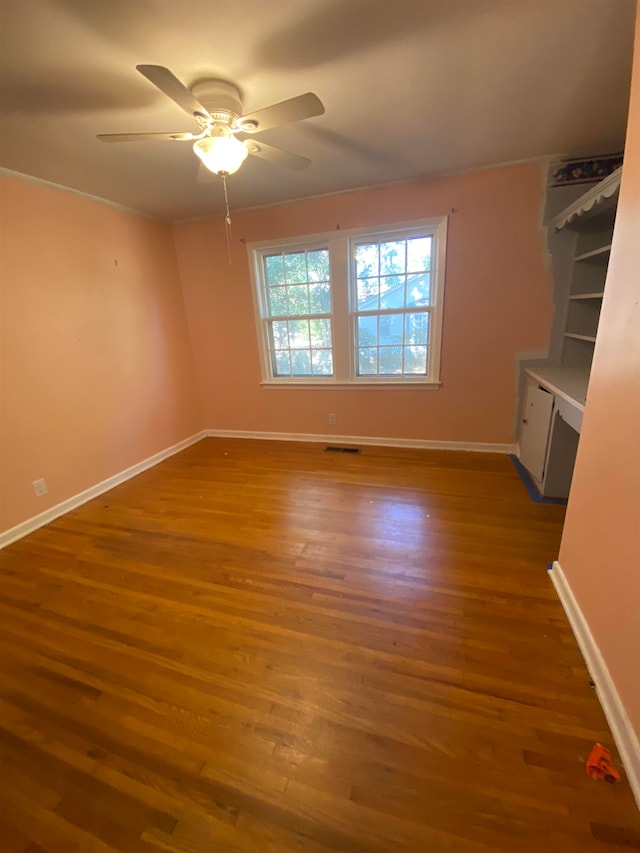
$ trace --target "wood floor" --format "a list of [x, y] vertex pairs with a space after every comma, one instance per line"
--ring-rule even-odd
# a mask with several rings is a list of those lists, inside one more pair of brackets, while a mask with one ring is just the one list
[[364, 448], [360, 455], [327, 453], [322, 445], [207, 439], [0, 552], [0, 849], [5, 853], [93, 851], [304, 853], [525, 853], [640, 849], [640, 821], [627, 782], [611, 787], [586, 777], [584, 762], [593, 742], [613, 743], [577, 648], [545, 569], [558, 549], [564, 508], [531, 503], [509, 459], [499, 455]]

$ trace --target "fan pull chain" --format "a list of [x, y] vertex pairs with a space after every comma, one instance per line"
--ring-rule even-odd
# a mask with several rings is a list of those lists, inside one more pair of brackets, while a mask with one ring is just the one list
[[231, 244], [232, 235], [231, 230], [231, 219], [227, 189], [226, 182], [226, 174], [221, 172], [221, 176], [223, 184], [225, 204], [225, 225], [227, 248], [229, 265], [232, 265]]

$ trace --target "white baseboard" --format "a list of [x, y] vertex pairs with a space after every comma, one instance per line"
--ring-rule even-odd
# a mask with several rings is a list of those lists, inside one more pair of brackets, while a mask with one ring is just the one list
[[326, 443], [334, 445], [340, 444], [416, 448], [417, 449], [435, 449], [512, 454], [516, 452], [517, 444], [503, 444], [407, 439], [383, 437], [311, 434], [260, 432], [209, 429], [205, 431], [207, 436], [233, 438]]
[[0, 549], [25, 536], [57, 518], [131, 478], [202, 439], [208, 434], [204, 430], [164, 450], [157, 453], [121, 472], [77, 494], [33, 517], [5, 531], [0, 534]]
[[561, 566], [556, 560], [549, 574], [566, 614], [595, 686], [596, 692], [622, 760], [629, 783], [639, 809], [640, 809], [640, 742], [623, 705], [612, 678], [587, 622], [575, 598]]

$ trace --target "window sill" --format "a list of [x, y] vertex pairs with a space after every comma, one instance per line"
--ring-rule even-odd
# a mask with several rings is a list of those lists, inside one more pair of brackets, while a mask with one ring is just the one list
[[393, 389], [398, 390], [418, 389], [425, 390], [437, 390], [441, 387], [442, 383], [438, 381], [403, 381], [399, 382], [379, 380], [371, 381], [354, 381], [348, 382], [332, 381], [319, 381], [315, 382], [303, 381], [278, 381], [268, 380], [260, 383], [263, 388], [274, 389], [305, 389], [356, 390], [383, 388], [387, 390]]

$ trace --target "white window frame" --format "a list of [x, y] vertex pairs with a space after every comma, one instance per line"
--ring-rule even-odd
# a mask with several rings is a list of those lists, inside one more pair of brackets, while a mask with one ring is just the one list
[[[445, 282], [445, 266], [448, 216], [388, 224], [383, 226], [347, 229], [286, 239], [254, 242], [247, 245], [263, 386], [277, 388], [305, 387], [314, 388], [420, 387], [435, 389], [440, 387], [440, 371]], [[435, 251], [432, 257], [431, 303], [423, 308], [430, 316], [429, 375], [403, 375], [395, 377], [387, 375], [357, 376], [356, 368], [355, 256], [354, 251], [355, 242], [370, 237], [374, 240], [387, 239], [404, 239], [430, 233], [435, 239]], [[331, 314], [334, 376], [277, 377], [272, 372], [267, 328], [266, 289], [262, 280], [262, 258], [270, 253], [306, 250], [311, 251], [322, 248], [329, 248], [331, 284]]]

